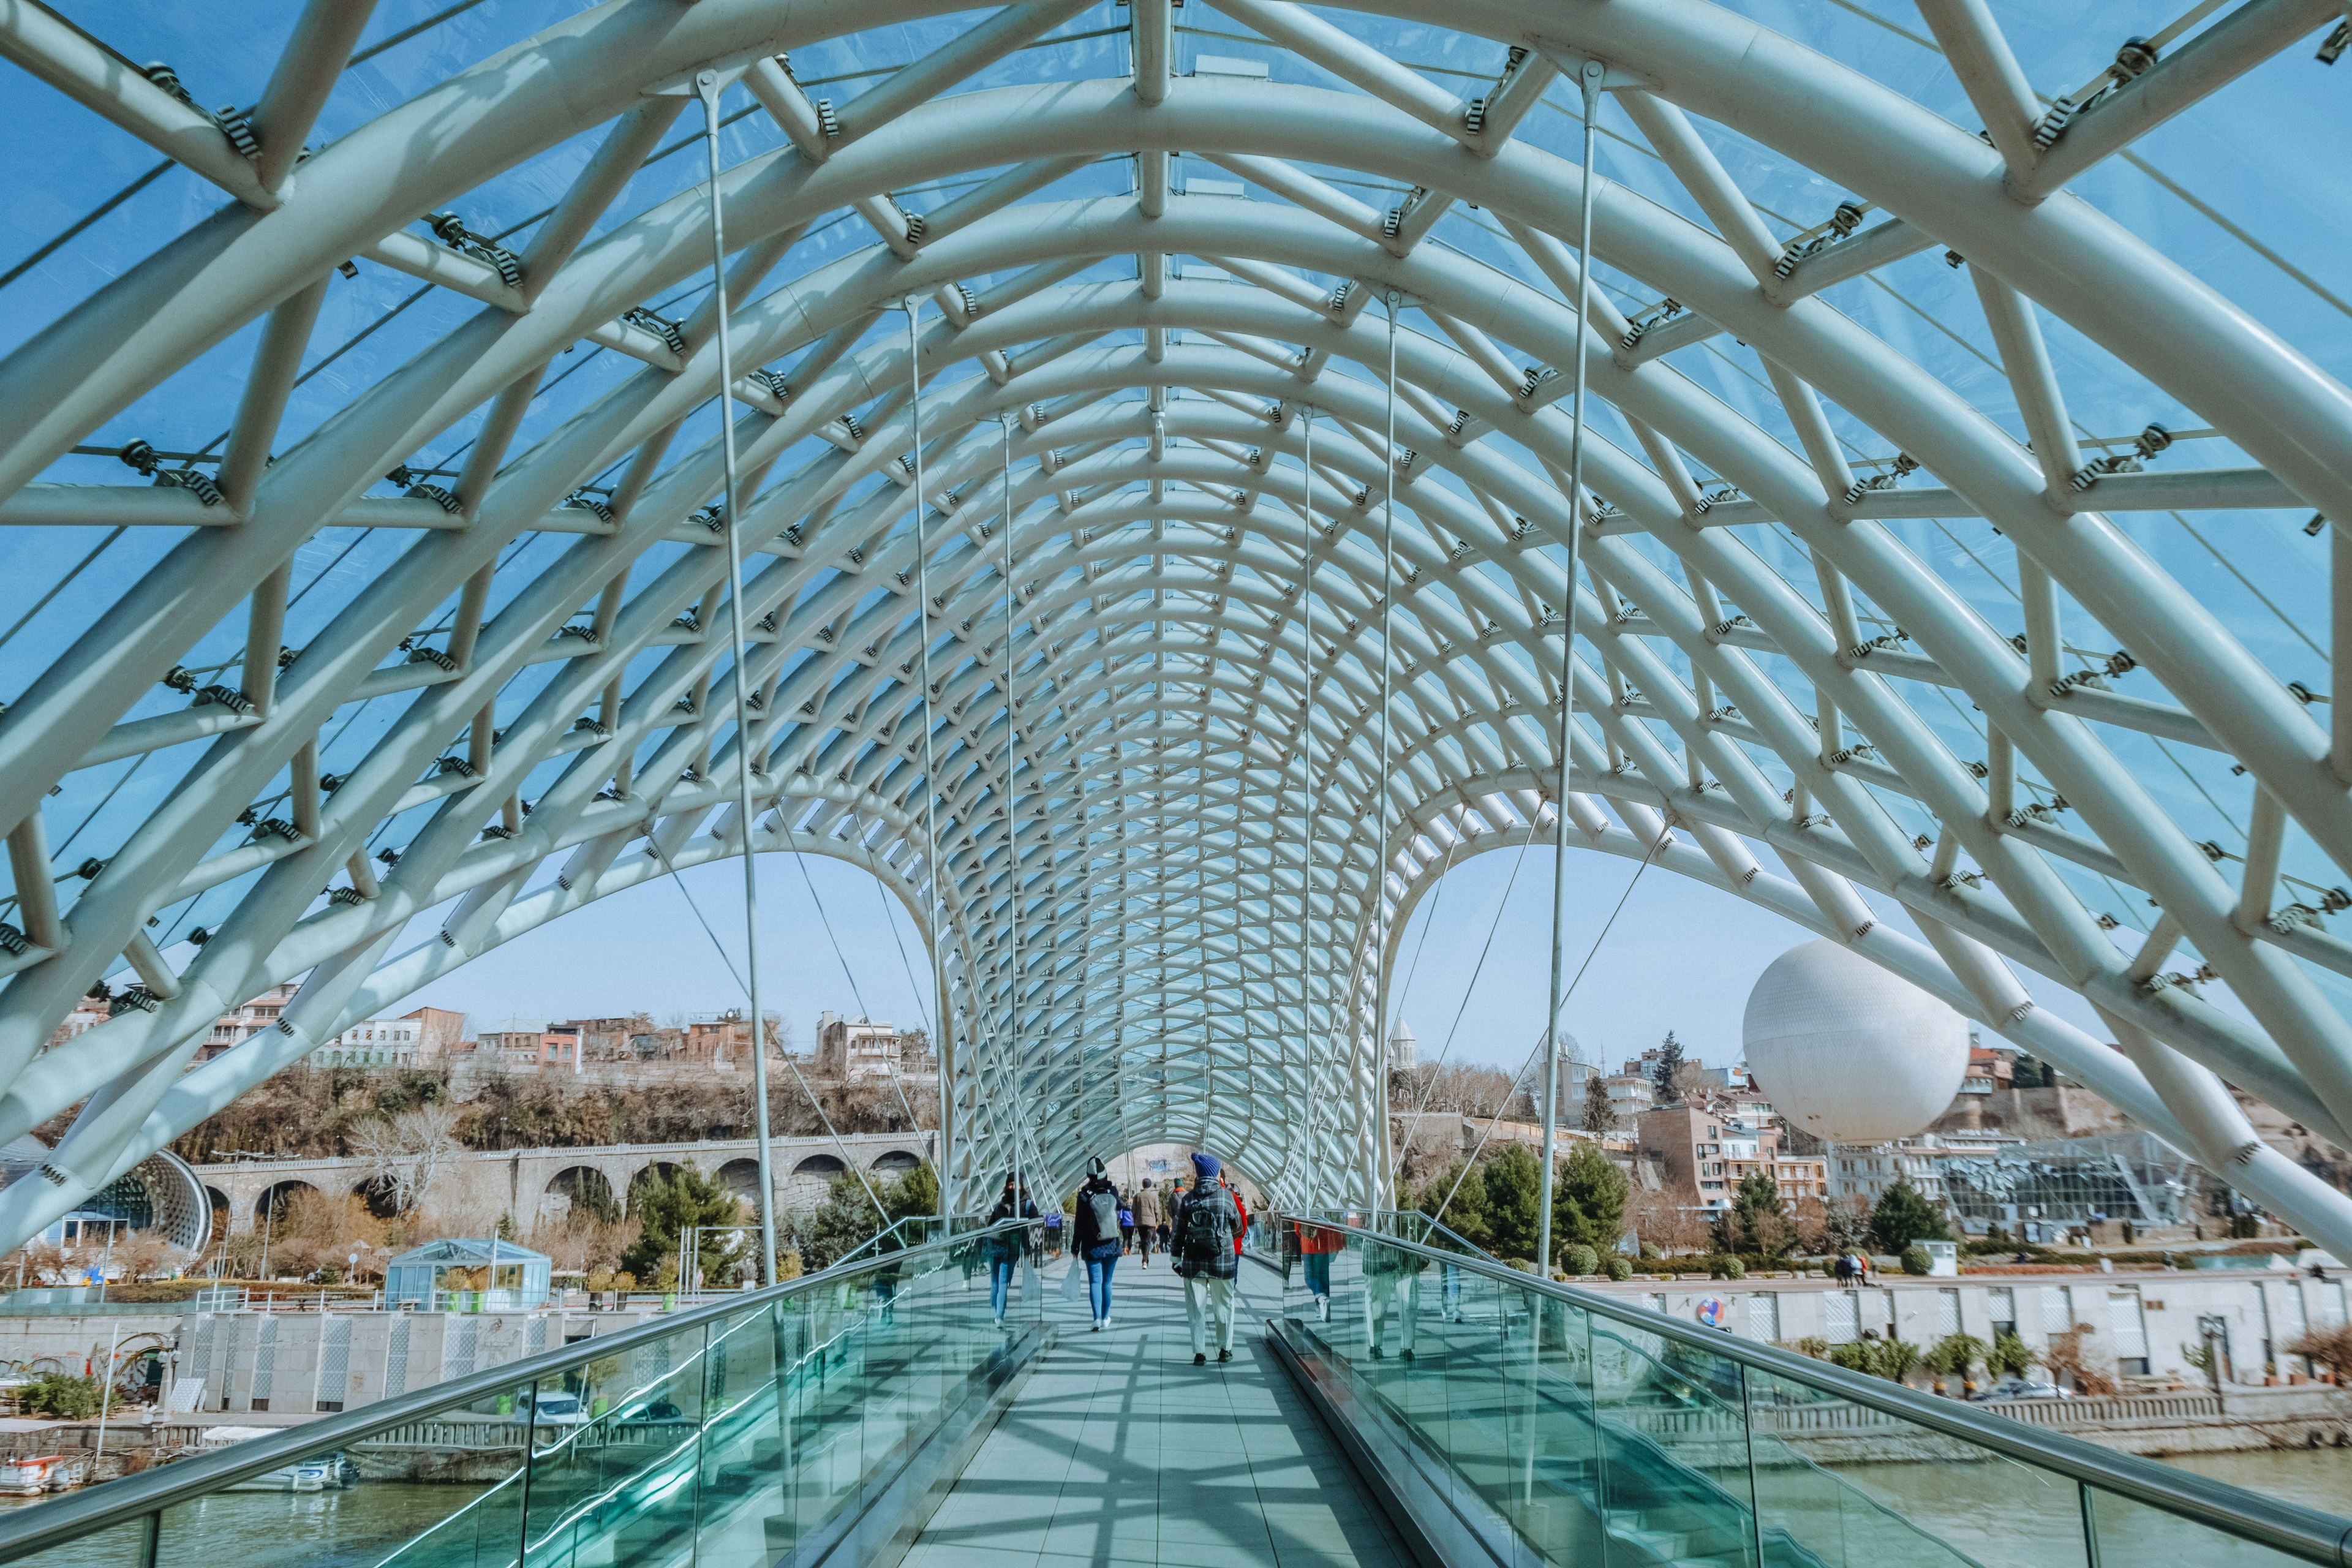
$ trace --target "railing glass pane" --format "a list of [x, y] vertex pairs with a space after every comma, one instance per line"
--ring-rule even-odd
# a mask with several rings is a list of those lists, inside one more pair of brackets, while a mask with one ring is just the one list
[[1603, 1450], [1599, 1490], [1604, 1526], [1612, 1541], [1666, 1560], [1703, 1559], [1727, 1568], [1753, 1568], [1755, 1541], [1740, 1363], [1596, 1314], [1591, 1327], [1593, 1401]]
[[[1412, 1456], [1412, 1472], [1501, 1559], [1516, 1564], [1701, 1563], [1725, 1568], [2087, 1568], [2153, 1562], [2271, 1568], [2294, 1562], [2334, 1563], [2350, 1524], [2249, 1494], [2161, 1509], [2097, 1485], [2146, 1462], [2104, 1453], [1973, 1408], [1850, 1375], [1592, 1292], [1549, 1285], [1501, 1267], [1423, 1215], [1320, 1212], [1300, 1230], [1262, 1238], [1284, 1274], [1283, 1335], [1341, 1374], [1359, 1410], [1374, 1413]], [[2298, 1541], [2302, 1552], [2290, 1557], [2257, 1541]], [[1309, 1247], [1326, 1242], [1344, 1247], [1318, 1258]]]
[[1941, 1568], [2088, 1568], [2076, 1484], [2071, 1479], [1768, 1372], [1750, 1367], [1748, 1377], [1757, 1499], [1768, 1556], [1780, 1542], [1824, 1563], [1878, 1564], [1897, 1553], [1906, 1562]]
[[152, 1568], [155, 1561], [149, 1554], [149, 1533], [154, 1522], [152, 1515], [130, 1520], [89, 1535], [16, 1560], [30, 1568]]
[[163, 1510], [158, 1533], [158, 1564], [220, 1563], [240, 1568], [300, 1568], [397, 1561], [405, 1568], [509, 1568], [520, 1541], [520, 1486], [530, 1430], [531, 1381], [527, 1379], [431, 1415], [296, 1461]]
[[2196, 1568], [2287, 1568], [2303, 1561], [2257, 1542], [2181, 1519], [2177, 1515], [2100, 1488], [2087, 1486], [2083, 1489], [2100, 1562], [2106, 1568], [2136, 1568], [2144, 1564], [2176, 1563]]
[[[514, 1379], [440, 1403], [409, 1402], [376, 1425], [333, 1422], [341, 1439], [262, 1472], [190, 1486], [179, 1467], [80, 1494], [67, 1505], [90, 1516], [82, 1532], [25, 1561], [106, 1568], [187, 1563], [244, 1568], [596, 1568], [690, 1558], [703, 1568], [756, 1568], [847, 1524], [945, 1418], [1039, 1342], [1044, 1285], [1017, 1227], [929, 1247], [888, 1234], [856, 1264], [725, 1310], [698, 1310], [667, 1331], [627, 1331], [610, 1346], [579, 1346], [516, 1364]], [[1013, 1294], [1001, 1325], [991, 1310], [990, 1268], [999, 1256], [1013, 1263]], [[0, 1559], [10, 1539], [37, 1508], [0, 1517]], [[106, 1494], [125, 1500], [126, 1519], [97, 1507]]]

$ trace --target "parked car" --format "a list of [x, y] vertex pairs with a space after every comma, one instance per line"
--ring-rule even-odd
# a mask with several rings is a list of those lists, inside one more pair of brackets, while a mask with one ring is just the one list
[[2053, 1384], [2038, 1379], [2013, 1377], [2000, 1381], [1980, 1391], [1974, 1397], [1978, 1402], [1995, 1403], [2025, 1400], [2072, 1398], [2072, 1391]]
[[[589, 1419], [584, 1399], [579, 1394], [552, 1391], [536, 1395], [536, 1425], [541, 1426], [583, 1425]], [[519, 1415], [530, 1416], [533, 1402], [531, 1394], [523, 1394], [520, 1402]]]

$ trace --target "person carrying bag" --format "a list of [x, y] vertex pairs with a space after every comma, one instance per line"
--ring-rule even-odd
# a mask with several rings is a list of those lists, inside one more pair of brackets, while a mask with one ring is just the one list
[[[1014, 1270], [1027, 1251], [1027, 1237], [1034, 1225], [1019, 1230], [994, 1234], [991, 1237], [991, 1305], [995, 1326], [1002, 1328]], [[987, 1218], [991, 1226], [1011, 1219], [1038, 1220], [1038, 1209], [1014, 1174], [1008, 1173], [1003, 1191]]]
[[1110, 1302], [1112, 1277], [1123, 1247], [1119, 1219], [1125, 1205], [1116, 1186], [1109, 1180], [1104, 1162], [1098, 1156], [1089, 1161], [1089, 1175], [1076, 1195], [1074, 1256], [1083, 1262], [1087, 1273], [1095, 1331], [1103, 1331], [1111, 1326]]

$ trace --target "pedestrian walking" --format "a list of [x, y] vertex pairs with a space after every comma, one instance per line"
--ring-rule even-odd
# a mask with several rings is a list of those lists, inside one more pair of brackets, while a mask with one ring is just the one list
[[1332, 1256], [1345, 1248], [1344, 1234], [1334, 1228], [1301, 1220], [1295, 1226], [1303, 1264], [1306, 1282], [1314, 1300], [1320, 1321], [1328, 1321], [1331, 1289], [1330, 1275]]
[[1208, 1331], [1213, 1325], [1219, 1363], [1231, 1361], [1234, 1318], [1234, 1295], [1238, 1265], [1237, 1242], [1244, 1223], [1237, 1198], [1220, 1180], [1221, 1162], [1203, 1152], [1192, 1155], [1195, 1174], [1192, 1187], [1176, 1204], [1171, 1248], [1176, 1270], [1183, 1279], [1195, 1366], [1206, 1363]]
[[1102, 1331], [1111, 1327], [1111, 1289], [1114, 1271], [1123, 1247], [1118, 1218], [1123, 1206], [1118, 1189], [1109, 1179], [1103, 1161], [1098, 1156], [1089, 1160], [1088, 1176], [1076, 1195], [1075, 1248], [1087, 1271], [1095, 1331]]
[[1130, 1199], [1122, 1196], [1122, 1204], [1118, 1215], [1119, 1237], [1122, 1256], [1133, 1250], [1136, 1224]]
[[[1027, 1248], [1027, 1226], [1022, 1229], [992, 1235], [986, 1239], [991, 1249], [991, 1299], [994, 1325], [1002, 1328], [1014, 1271]], [[999, 1198], [987, 1217], [991, 1226], [1013, 1218], [1036, 1221], [1039, 1212], [1014, 1173], [1008, 1173]]]
[[1129, 1200], [1135, 1225], [1135, 1237], [1140, 1254], [1140, 1267], [1148, 1268], [1153, 1245], [1165, 1236], [1160, 1194], [1148, 1176]]
[[1400, 1248], [1375, 1243], [1365, 1248], [1363, 1265], [1366, 1334], [1370, 1358], [1382, 1360], [1384, 1326], [1392, 1308], [1401, 1309], [1401, 1355], [1408, 1363], [1414, 1359], [1419, 1305], [1419, 1279], [1426, 1261]]

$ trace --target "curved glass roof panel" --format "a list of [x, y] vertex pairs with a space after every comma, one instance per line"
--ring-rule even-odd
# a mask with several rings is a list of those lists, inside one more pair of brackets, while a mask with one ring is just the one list
[[[2330, 672], [2352, 447], [2342, 180], [2341, 10], [2328, 4], [1717, 5], [1692, 0], [1307, 6], [1274, 0], [772, 8], [749, 0], [315, 4], [211, 27], [163, 5], [18, 6], [0, 26], [0, 98], [22, 154], [0, 280], [0, 824], [12, 831], [0, 949], [0, 1139], [82, 1105], [44, 1184], [0, 1192], [0, 1230], [16, 1237], [357, 1016], [588, 901], [711, 858], [755, 847], [832, 855], [869, 869], [913, 911], [947, 1005], [952, 1178], [1076, 1157], [1034, 1131], [1072, 1117], [1094, 1142], [1213, 1141], [1286, 1197], [1377, 1200], [1387, 1180], [1382, 986], [1404, 917], [1464, 856], [1553, 839], [1695, 878], [1846, 943], [2062, 1068], [2310, 1234], [2352, 1245], [2352, 1206], [2262, 1145], [2240, 1100], [2351, 1143], [2351, 735]], [[287, 1028], [182, 1072], [218, 1009], [299, 976]], [[701, 73], [710, 72], [729, 283], [723, 390]], [[2033, 1005], [2021, 973], [2086, 1001], [2097, 1036]], [[110, 1015], [65, 1054], [47, 1044], [97, 984]]]

